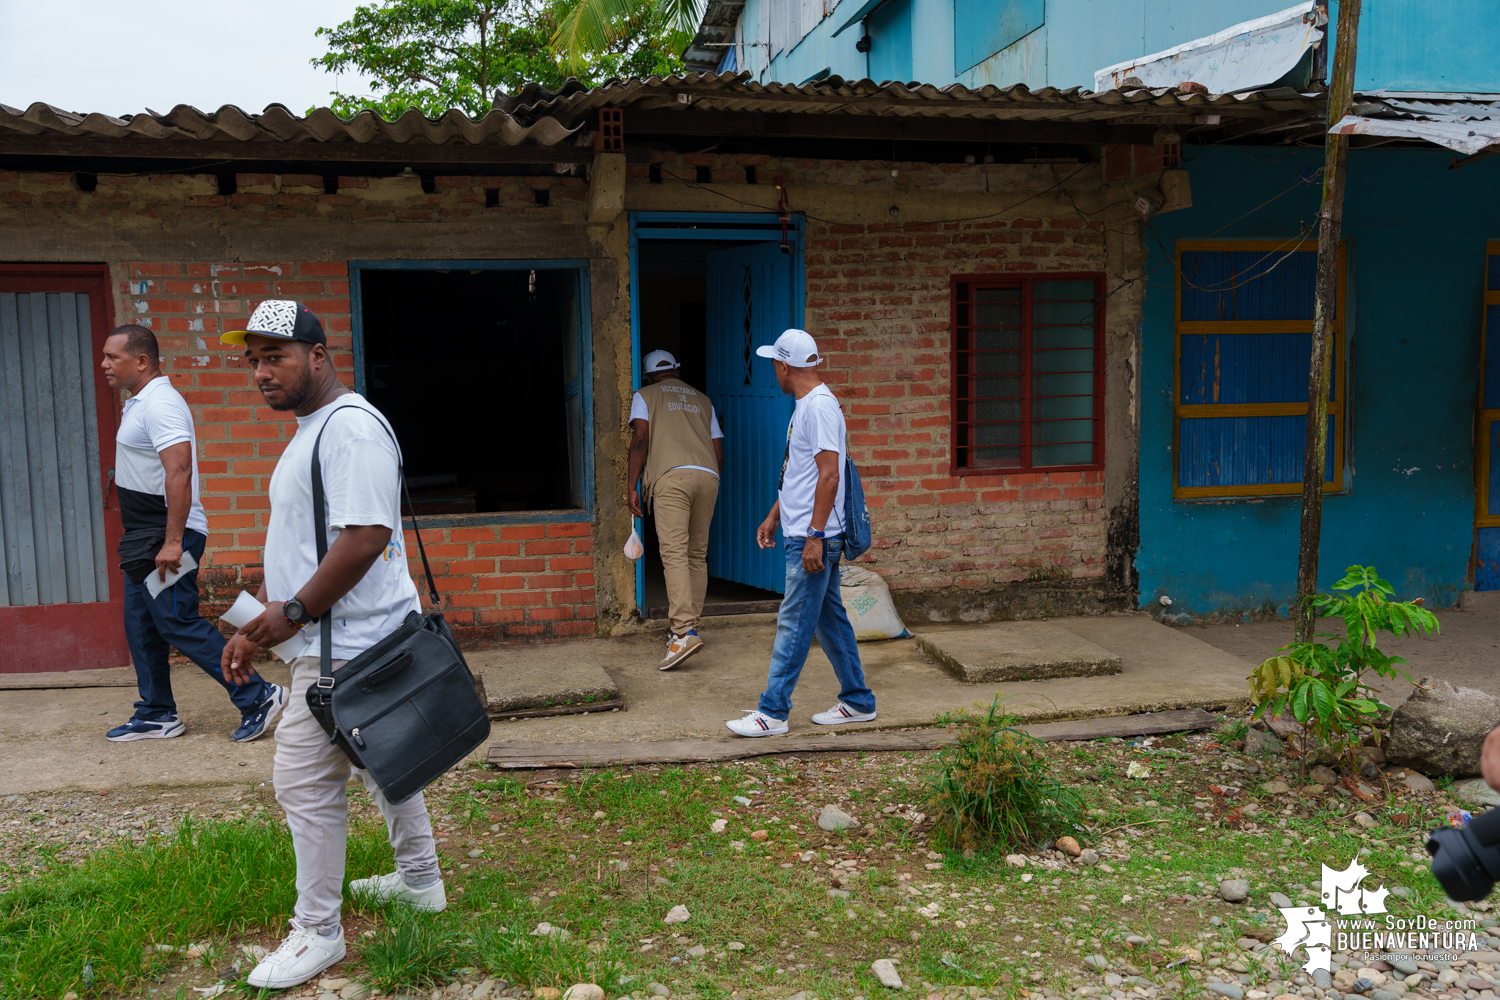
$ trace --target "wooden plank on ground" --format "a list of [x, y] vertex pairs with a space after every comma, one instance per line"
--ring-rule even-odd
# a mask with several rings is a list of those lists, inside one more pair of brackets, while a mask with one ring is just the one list
[[602, 713], [618, 710], [625, 711], [625, 703], [623, 699], [618, 698], [599, 702], [561, 705], [511, 710], [491, 707], [487, 710], [491, 718], [498, 721], [505, 721], [513, 719], [532, 718], [568, 715]]
[[[936, 728], [903, 732], [857, 731], [839, 735], [770, 737], [748, 739], [736, 737], [634, 742], [606, 741], [574, 743], [497, 743], [488, 748], [487, 763], [503, 769], [600, 767], [639, 764], [721, 761], [780, 754], [830, 752], [895, 752], [936, 749], [957, 740], [954, 730]], [[1166, 733], [1208, 728], [1215, 723], [1215, 716], [1197, 709], [1128, 716], [1038, 724], [1022, 728], [1043, 740], [1088, 740], [1106, 737]]]
[[0, 690], [59, 689], [101, 687], [136, 687], [137, 678], [133, 667], [18, 673], [0, 673]]

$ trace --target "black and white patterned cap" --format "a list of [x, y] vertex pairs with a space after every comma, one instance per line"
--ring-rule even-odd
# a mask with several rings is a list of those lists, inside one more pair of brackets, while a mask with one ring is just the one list
[[220, 335], [221, 343], [233, 346], [245, 346], [246, 336], [252, 334], [276, 339], [297, 340], [312, 344], [326, 344], [326, 338], [321, 322], [307, 307], [292, 300], [272, 300], [262, 301], [252, 313], [248, 322], [243, 329], [228, 331]]

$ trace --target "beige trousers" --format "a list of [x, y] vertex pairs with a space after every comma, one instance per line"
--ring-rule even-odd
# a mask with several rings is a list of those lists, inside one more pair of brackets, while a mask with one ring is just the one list
[[[273, 766], [275, 795], [286, 816], [294, 847], [298, 896], [293, 921], [296, 925], [329, 934], [339, 925], [345, 871], [347, 824], [347, 785], [352, 771], [359, 776], [386, 821], [398, 872], [411, 883], [427, 884], [440, 874], [429, 816], [421, 792], [397, 806], [390, 803], [366, 770], [356, 770], [341, 749], [332, 743], [307, 706], [306, 692], [320, 675], [320, 657], [308, 656], [292, 660], [289, 701], [275, 734], [277, 747]], [[333, 660], [335, 672], [347, 661]]]
[[707, 556], [709, 534], [719, 486], [719, 478], [710, 473], [692, 469], [676, 469], [663, 474], [652, 487], [652, 506], [664, 572], [672, 633], [680, 635], [698, 627], [708, 583]]

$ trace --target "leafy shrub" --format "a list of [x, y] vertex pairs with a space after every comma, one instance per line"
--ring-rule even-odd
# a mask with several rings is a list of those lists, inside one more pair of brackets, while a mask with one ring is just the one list
[[1334, 585], [1334, 595], [1317, 595], [1309, 600], [1321, 617], [1341, 617], [1345, 624], [1345, 636], [1321, 632], [1310, 641], [1290, 643], [1254, 670], [1247, 681], [1255, 707], [1253, 717], [1278, 716], [1288, 712], [1319, 741], [1346, 756], [1354, 750], [1362, 726], [1375, 728], [1379, 712], [1390, 710], [1362, 680], [1366, 669], [1381, 677], [1411, 679], [1400, 667], [1407, 662], [1402, 657], [1385, 655], [1374, 643], [1379, 632], [1388, 632], [1396, 636], [1434, 634], [1440, 629], [1436, 617], [1421, 606], [1421, 599], [1410, 602], [1391, 601], [1394, 588], [1371, 567], [1355, 565], [1346, 569], [1346, 576]]
[[1019, 718], [1004, 708], [1004, 699], [997, 695], [985, 712], [963, 711], [942, 720], [960, 725], [957, 742], [939, 751], [929, 790], [928, 807], [942, 841], [955, 849], [984, 849], [999, 845], [1030, 846], [1075, 822], [1082, 808], [1078, 796], [1053, 778], [1040, 741], [1016, 727]]

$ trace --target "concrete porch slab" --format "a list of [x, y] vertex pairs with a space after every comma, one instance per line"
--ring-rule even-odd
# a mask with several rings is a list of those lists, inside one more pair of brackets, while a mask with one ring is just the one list
[[468, 652], [465, 656], [471, 670], [482, 682], [491, 716], [500, 717], [507, 711], [604, 702], [618, 698], [619, 689], [604, 668], [600, 657], [593, 654], [601, 649], [598, 642], [576, 640], [511, 646]]
[[920, 632], [914, 636], [919, 647], [960, 681], [971, 684], [1120, 674], [1121, 658], [1108, 650], [1052, 622], [1034, 621], [984, 623], [963, 631], [932, 634]]

